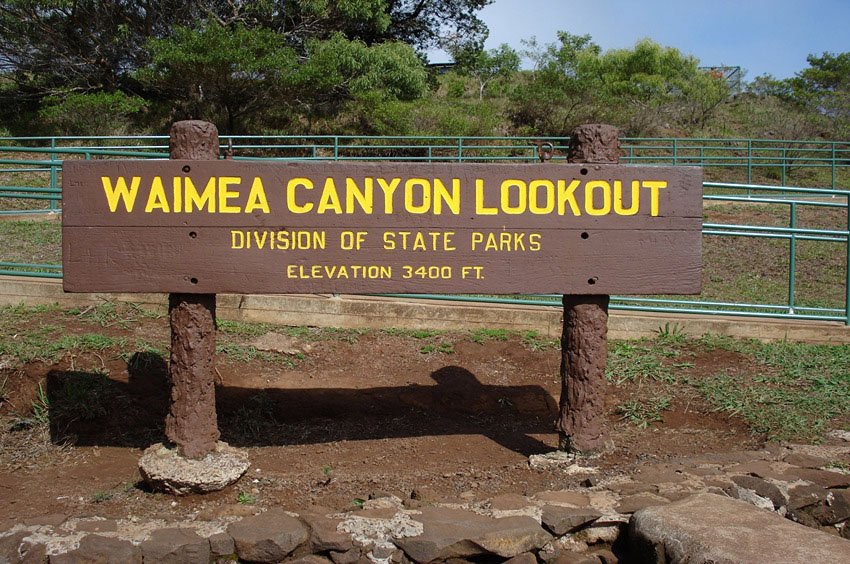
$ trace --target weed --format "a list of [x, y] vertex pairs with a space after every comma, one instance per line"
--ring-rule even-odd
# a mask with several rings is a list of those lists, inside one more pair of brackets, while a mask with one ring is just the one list
[[616, 405], [616, 412], [620, 415], [622, 420], [626, 420], [640, 428], [646, 428], [653, 423], [663, 421], [663, 417], [662, 412], [670, 409], [671, 401], [669, 397], [665, 396], [660, 396], [646, 401], [632, 400]]
[[50, 407], [50, 403], [49, 398], [41, 382], [40, 384], [39, 382], [36, 397], [31, 403], [32, 418], [35, 423], [41, 425], [45, 425], [49, 423]]
[[655, 332], [658, 334], [657, 339], [662, 342], [679, 344], [684, 342], [687, 338], [685, 334], [682, 326], [677, 323], [667, 322]]
[[257, 501], [256, 497], [246, 492], [239, 492], [237, 499], [237, 503], [244, 505], [254, 505]]
[[479, 344], [483, 344], [485, 342], [493, 340], [500, 341], [507, 341], [510, 333], [504, 329], [477, 329], [471, 333], [471, 340]]
[[7, 400], [9, 394], [8, 385], [8, 375], [0, 382], [0, 406]]
[[453, 354], [454, 352], [453, 344], [449, 343], [439, 343], [435, 344], [427, 344], [421, 347], [420, 348], [420, 353], [425, 354], [437, 353], [448, 354]]
[[98, 490], [92, 495], [91, 500], [94, 503], [102, 503], [110, 500], [116, 495], [112, 492], [103, 490]]
[[366, 500], [365, 500], [361, 498], [354, 498], [352, 501], [352, 505], [353, 505], [358, 508], [362, 508], [365, 504]]

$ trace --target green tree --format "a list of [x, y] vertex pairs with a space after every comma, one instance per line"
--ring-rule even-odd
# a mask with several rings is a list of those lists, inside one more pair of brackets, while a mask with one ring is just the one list
[[627, 135], [651, 135], [675, 127], [688, 127], [705, 124], [715, 110], [729, 96], [729, 89], [722, 77], [716, 77], [699, 70], [697, 59], [682, 55], [677, 49], [661, 46], [648, 39], [638, 42], [634, 48], [613, 50], [603, 53], [588, 35], [579, 36], [560, 31], [558, 37], [560, 44], [551, 44], [540, 50], [535, 41], [529, 42], [529, 54], [536, 66], [512, 97], [510, 115], [516, 126], [539, 134], [564, 135], [581, 122], [604, 121], [620, 127]]
[[135, 75], [152, 92], [159, 92], [163, 103], [173, 103], [171, 119], [200, 118], [220, 123], [225, 133], [242, 133], [262, 125], [293, 130], [302, 117], [312, 124], [314, 120], [336, 115], [349, 101], [370, 99], [374, 104], [385, 100], [417, 98], [426, 91], [426, 75], [422, 64], [409, 46], [398, 43], [386, 43], [370, 46], [337, 34], [326, 40], [312, 39], [305, 43], [302, 56], [286, 44], [282, 35], [267, 29], [250, 29], [241, 24], [226, 26], [216, 23], [210, 23], [201, 29], [177, 28], [172, 38], [151, 40], [148, 45], [152, 62]]
[[506, 81], [519, 70], [520, 56], [516, 51], [506, 44], [502, 44], [497, 48], [486, 51], [474, 45], [463, 45], [453, 49], [452, 53], [460, 74], [473, 77], [477, 81], [479, 100], [484, 98], [485, 88], [494, 81], [499, 80]]

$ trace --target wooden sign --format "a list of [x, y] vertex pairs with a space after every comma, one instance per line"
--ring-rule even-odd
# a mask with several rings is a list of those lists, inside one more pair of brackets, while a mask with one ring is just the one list
[[688, 167], [630, 167], [618, 165], [537, 164], [533, 165], [210, 161], [105, 160], [101, 161], [66, 161], [63, 168], [63, 248], [64, 290], [72, 292], [273, 293], [447, 293], [692, 294], [700, 291], [702, 203], [702, 170]]

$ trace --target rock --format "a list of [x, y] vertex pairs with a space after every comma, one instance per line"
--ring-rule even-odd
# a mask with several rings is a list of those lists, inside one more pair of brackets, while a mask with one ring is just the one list
[[502, 564], [538, 564], [538, 561], [535, 555], [529, 552], [526, 552], [509, 559]]
[[246, 452], [231, 447], [226, 443], [219, 441], [216, 450], [198, 461], [180, 456], [176, 449], [170, 449], [159, 443], [147, 448], [139, 462], [139, 470], [144, 480], [152, 489], [176, 495], [185, 495], [191, 493], [206, 493], [220, 490], [236, 481], [243, 475], [250, 465]]
[[424, 508], [420, 514], [413, 517], [423, 525], [422, 533], [415, 536], [393, 539], [396, 545], [400, 548], [415, 562], [428, 562], [453, 558], [466, 558], [484, 555], [495, 555], [504, 558], [511, 558], [525, 552], [539, 549], [552, 537], [531, 517], [510, 517], [494, 519], [463, 510], [444, 508]]
[[815, 469], [819, 469], [826, 465], [828, 461], [822, 458], [801, 453], [791, 453], [782, 460], [788, 464], [802, 468]]
[[554, 559], [549, 561], [549, 564], [599, 564], [600, 560], [594, 556], [588, 554], [568, 551], [562, 551]]
[[826, 503], [817, 506], [810, 511], [811, 515], [822, 525], [834, 525], [850, 519], [850, 492], [843, 490], [835, 490], [828, 493], [826, 497]]
[[201, 537], [193, 530], [182, 528], [167, 528], [153, 531], [148, 539], [141, 543], [140, 547], [144, 561], [148, 561], [166, 564], [172, 563], [177, 564], [191, 563], [204, 564], [209, 564], [211, 554], [209, 541]]
[[659, 492], [659, 486], [656, 484], [648, 484], [640, 482], [628, 481], [607, 486], [609, 489], [623, 496], [627, 496], [644, 493], [651, 493], [655, 494]]
[[560, 451], [554, 451], [546, 454], [537, 454], [529, 456], [529, 465], [532, 469], [548, 471], [558, 470], [569, 475], [582, 474], [594, 474], [599, 470], [595, 467], [583, 466], [580, 463], [584, 458], [568, 452]]
[[837, 488], [847, 488], [850, 484], [850, 476], [836, 472], [823, 470], [800, 468], [793, 468], [788, 470], [788, 473], [796, 476], [804, 480], [828, 489]]
[[46, 553], [44, 545], [40, 544], [36, 544], [23, 540], [31, 534], [25, 531], [21, 531], [4, 536], [0, 536], [0, 563], [4, 558], [9, 562], [21, 563], [28, 562], [42, 562], [46, 560]]
[[556, 536], [560, 536], [579, 528], [598, 519], [602, 514], [597, 510], [590, 508], [572, 508], [568, 507], [547, 505], [543, 507], [542, 517], [542, 521], [545, 527]]
[[332, 561], [330, 559], [314, 554], [310, 554], [291, 560], [287, 561], [287, 564], [332, 564]]
[[143, 564], [142, 549], [125, 540], [95, 534], [85, 536], [80, 540], [78, 548], [67, 553], [56, 555], [51, 555], [49, 559], [50, 564]]
[[333, 519], [326, 516], [330, 511], [324, 514], [320, 512], [310, 511], [301, 513], [300, 517], [310, 532], [310, 543], [312, 551], [317, 552], [323, 552], [332, 551], [344, 553], [355, 547], [350, 536], [339, 531], [337, 527], [341, 521], [340, 519]]
[[364, 558], [359, 548], [353, 548], [345, 552], [331, 551], [330, 556], [332, 560], [335, 564], [354, 564]]
[[514, 511], [526, 509], [534, 504], [529, 499], [524, 496], [517, 494], [502, 494], [491, 499], [489, 503], [489, 509], [496, 511]]
[[601, 564], [619, 564], [619, 559], [611, 550], [607, 549], [598, 549], [589, 553], [589, 555], [594, 556], [599, 560]]
[[784, 494], [780, 491], [778, 487], [760, 478], [752, 476], [732, 476], [731, 480], [740, 487], [752, 491], [758, 495], [771, 501], [774, 509], [778, 509], [783, 506], [787, 505], [788, 500]]
[[646, 507], [669, 504], [669, 500], [661, 496], [650, 493], [642, 493], [624, 497], [616, 507], [615, 509], [618, 513], [625, 514], [630, 514]]
[[796, 524], [772, 512], [762, 511], [742, 502], [711, 494], [700, 494], [668, 505], [643, 509], [633, 515], [629, 524], [629, 548], [638, 562], [725, 563], [778, 562], [785, 564], [809, 564], [813, 562], [850, 562], [850, 544], [842, 539]]
[[231, 536], [226, 533], [222, 532], [211, 535], [208, 539], [210, 545], [211, 555], [214, 558], [234, 556], [236, 555], [235, 543]]
[[236, 548], [236, 553], [241, 560], [260, 562], [275, 562], [284, 559], [309, 540], [309, 534], [307, 528], [296, 518], [289, 515], [281, 509], [273, 509], [255, 516], [247, 517], [241, 521], [228, 526], [227, 533], [233, 538]]
[[799, 485], [790, 488], [788, 506], [789, 510], [796, 510], [811, 506], [825, 501], [828, 491], [819, 486], [811, 485]]
[[750, 504], [758, 508], [770, 511], [775, 509], [773, 502], [768, 498], [758, 495], [752, 490], [733, 484], [723, 491], [730, 497]]

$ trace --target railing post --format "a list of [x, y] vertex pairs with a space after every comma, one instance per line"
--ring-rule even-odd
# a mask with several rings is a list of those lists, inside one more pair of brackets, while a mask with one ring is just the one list
[[[790, 235], [789, 246], [789, 283], [788, 298], [789, 314], [794, 314], [795, 300], [795, 292], [796, 248], [796, 233], [792, 231]], [[797, 224], [797, 206], [796, 202], [790, 202], [790, 216], [789, 227], [796, 230]]]
[[836, 189], [836, 173], [837, 175], [836, 166], [836, 142], [833, 141], [831, 144], [831, 185], [832, 189]]
[[[748, 138], [747, 143], [747, 183], [752, 184], [752, 140]], [[751, 192], [748, 188], [748, 194]]]
[[845, 202], [847, 221], [846, 259], [845, 286], [845, 324], [850, 327], [850, 195], [845, 196]]
[[[55, 190], [58, 186], [58, 182], [57, 165], [61, 167], [61, 161], [57, 163], [57, 159], [55, 150], [56, 148], [56, 138], [51, 136], [50, 171], [50, 189]], [[58, 200], [52, 198], [49, 202], [50, 211], [54, 211], [58, 209]]]

